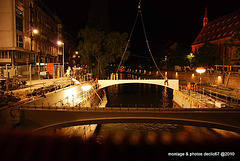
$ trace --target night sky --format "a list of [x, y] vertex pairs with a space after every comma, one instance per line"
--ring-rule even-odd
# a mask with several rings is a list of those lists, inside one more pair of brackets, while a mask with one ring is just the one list
[[[148, 37], [150, 43], [155, 43], [164, 40], [171, 40], [180, 42], [184, 42], [190, 46], [202, 28], [202, 24], [205, 8], [206, 5], [208, 9], [208, 16], [210, 21], [239, 9], [239, 6], [236, 0], [219, 1], [211, 0], [191, 0], [193, 1], [179, 0], [174, 1], [170, 0], [143, 0], [143, 16]], [[88, 19], [89, 0], [69, 0], [65, 1], [53, 0], [42, 0], [52, 11], [56, 12], [58, 16], [62, 19], [65, 30], [68, 31], [76, 39], [78, 30], [85, 27]], [[109, 14], [111, 21], [111, 30], [130, 33], [137, 11], [138, 0], [109, 0]], [[139, 18], [134, 35], [136, 39], [141, 40], [140, 36], [143, 36], [140, 20]]]

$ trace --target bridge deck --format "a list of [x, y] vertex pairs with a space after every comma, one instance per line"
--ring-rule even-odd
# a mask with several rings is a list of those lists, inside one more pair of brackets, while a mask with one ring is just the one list
[[89, 124], [114, 123], [131, 122], [154, 122], [174, 124], [192, 125], [199, 126], [203, 126], [207, 127], [225, 129], [240, 132], [240, 109], [177, 109], [167, 108], [169, 109], [155, 108], [90, 108], [71, 108], [51, 109], [47, 108], [21, 108], [21, 122], [23, 127], [33, 127], [33, 129], [52, 129], [78, 125]]
[[123, 80], [98, 80], [98, 82], [100, 86], [100, 88], [104, 88], [109, 86], [119, 84], [136, 83], [138, 83], [153, 84], [157, 85], [166, 86], [173, 89], [178, 90], [179, 90], [179, 80], [177, 79], [168, 79], [168, 85], [164, 83], [164, 79], [125, 79]]

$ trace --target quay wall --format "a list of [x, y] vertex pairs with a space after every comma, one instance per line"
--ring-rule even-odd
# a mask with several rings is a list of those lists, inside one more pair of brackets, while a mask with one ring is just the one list
[[179, 107], [182, 108], [208, 108], [204, 103], [200, 102], [196, 99], [185, 94], [180, 91], [176, 90], [173, 90], [173, 108]]
[[[210, 73], [206, 71], [205, 73], [201, 74], [201, 82], [202, 84], [219, 85], [223, 85], [225, 86], [227, 81], [227, 87], [236, 89], [240, 89], [240, 74], [230, 74], [229, 78], [228, 80], [228, 75], [225, 75], [224, 82], [224, 84], [222, 84], [223, 80], [223, 76], [221, 72], [217, 71]], [[184, 80], [188, 82], [195, 82], [199, 83], [200, 78], [200, 74], [195, 71], [186, 71], [188, 72], [180, 71], [161, 71], [161, 73], [165, 76], [166, 74], [168, 78], [171, 79], [178, 79], [183, 81]], [[161, 76], [161, 74], [156, 71], [137, 70], [132, 70], [128, 69], [127, 72], [134, 74], [142, 74], [143, 76], [152, 77], [154, 78], [155, 77]]]

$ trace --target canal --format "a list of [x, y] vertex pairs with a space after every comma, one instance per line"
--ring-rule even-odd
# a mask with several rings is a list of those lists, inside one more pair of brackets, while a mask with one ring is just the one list
[[[148, 84], [142, 84], [126, 84], [114, 85], [106, 88], [106, 91], [108, 102], [106, 107], [129, 107], [129, 108], [133, 107], [146, 108], [150, 107], [155, 108], [173, 108], [173, 90], [169, 88], [161, 86]], [[211, 129], [203, 127], [187, 126], [180, 125], [174, 124], [150, 123], [117, 123], [119, 124], [113, 123], [115, 124], [108, 124], [98, 125], [98, 138], [101, 139], [105, 134], [118, 135], [119, 133], [123, 133], [129, 135], [133, 133], [139, 133], [144, 136], [148, 134], [149, 132], [153, 132], [157, 134], [169, 133], [173, 134], [196, 135], [202, 135], [207, 137], [216, 136], [220, 135], [224, 137], [225, 136], [232, 137], [239, 136], [238, 134], [228, 131], [215, 129]], [[129, 74], [125, 76], [129, 79], [135, 76]]]
[[[107, 107], [141, 107], [145, 108], [149, 107], [158, 108], [172, 108], [173, 104], [172, 100], [173, 98], [173, 90], [169, 88], [162, 86], [150, 84], [145, 84], [137, 83], [135, 84], [126, 84], [114, 85], [107, 88], [106, 87], [107, 98], [108, 100]], [[134, 74], [120, 73], [118, 77], [120, 78], [118, 79], [139, 79], [140, 77]]]
[[172, 101], [173, 97], [173, 90], [169, 88], [161, 86], [149, 84], [144, 84], [138, 83], [140, 84], [125, 84], [115, 85], [111, 86], [106, 89], [107, 97], [108, 100], [107, 107], [141, 107], [164, 108], [171, 108], [173, 105]]
[[[107, 102], [106, 108], [122, 107], [126, 107], [151, 108], [173, 108], [173, 101], [172, 103], [173, 96], [173, 90], [169, 88], [161, 86], [148, 84], [142, 84], [123, 84], [110, 86], [104, 89], [106, 91], [108, 103]], [[95, 134], [97, 134], [97, 138], [100, 142], [106, 133], [115, 136], [121, 134], [131, 135], [133, 133], [139, 133], [144, 136], [148, 134], [153, 132], [159, 135], [167, 133], [168, 134], [181, 134], [189, 136], [200, 135], [207, 137], [217, 136], [230, 137], [239, 137], [239, 135], [233, 132], [222, 130], [203, 127], [190, 126], [186, 126], [175, 124], [149, 123], [128, 123], [117, 123], [97, 125]], [[85, 126], [77, 126], [73, 127], [65, 128], [68, 134], [73, 135], [81, 133], [85, 136], [87, 129], [91, 129], [90, 124]], [[120, 75], [120, 79], [129, 79], [133, 78], [136, 79], [136, 75], [126, 74], [124, 75]]]

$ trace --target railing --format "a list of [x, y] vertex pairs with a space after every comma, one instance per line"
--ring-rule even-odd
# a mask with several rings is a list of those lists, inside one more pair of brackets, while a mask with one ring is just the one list
[[87, 111], [91, 112], [95, 111], [100, 112], [139, 112], [166, 112], [170, 111], [181, 112], [191, 112], [196, 111], [200, 112], [209, 111], [213, 112], [222, 111], [240, 111], [240, 108], [151, 108], [147, 107], [143, 108], [137, 107], [108, 107], [104, 108], [92, 107], [85, 107], [77, 106], [71, 107], [67, 106], [57, 107], [46, 106], [40, 107], [31, 107], [21, 106], [20, 110], [41, 110], [60, 111], [73, 111], [71, 112], [80, 111]]
[[[215, 101], [221, 101], [225, 103], [229, 107], [240, 107], [240, 101], [238, 97], [234, 96], [233, 96], [230, 94], [228, 95], [214, 91], [207, 89], [203, 87], [199, 88], [199, 86], [197, 90], [191, 90], [191, 92], [195, 92], [200, 95], [207, 96]], [[181, 91], [185, 91], [186, 89], [186, 87], [184, 86], [180, 86], [179, 89]]]

